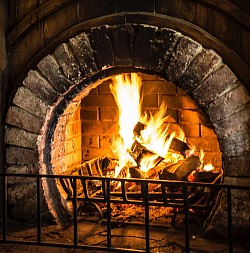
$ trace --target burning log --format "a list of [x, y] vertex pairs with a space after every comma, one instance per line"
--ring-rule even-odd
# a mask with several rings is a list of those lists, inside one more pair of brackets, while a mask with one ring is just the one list
[[155, 166], [163, 160], [164, 158], [161, 157], [151, 151], [150, 151], [144, 146], [136, 140], [135, 140], [131, 147], [129, 154], [130, 154], [138, 166], [142, 165], [141, 164], [142, 159], [145, 157], [151, 156], [152, 157], [154, 166]]
[[191, 156], [184, 160], [181, 160], [174, 164], [166, 167], [159, 173], [159, 177], [160, 179], [169, 180], [185, 180], [191, 173], [192, 172], [198, 168], [200, 164], [199, 157], [195, 156]]
[[[173, 152], [177, 152], [182, 154], [182, 155], [186, 156], [186, 152], [190, 150], [189, 146], [184, 142], [176, 138], [173, 138], [169, 148], [169, 151]], [[140, 138], [141, 136], [141, 131], [145, 129], [146, 125], [140, 122], [138, 122], [135, 126], [133, 132], [135, 136]]]

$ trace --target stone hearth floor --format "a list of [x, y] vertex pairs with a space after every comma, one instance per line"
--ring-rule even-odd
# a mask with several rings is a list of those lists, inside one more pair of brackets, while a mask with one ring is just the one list
[[[180, 253], [185, 252], [184, 225], [182, 222], [178, 222], [174, 228], [170, 226], [150, 226], [150, 242], [151, 252], [158, 253], [158, 252], [171, 253]], [[112, 228], [112, 246], [137, 249], [145, 249], [145, 233], [143, 225], [131, 224], [130, 225], [118, 226]], [[95, 219], [86, 221], [81, 220], [78, 224], [78, 240], [80, 246], [82, 244], [104, 246], [106, 243], [106, 225], [98, 220]], [[190, 223], [190, 248], [192, 253], [207, 253], [205, 252], [221, 253], [228, 252], [227, 241], [223, 240], [206, 239], [201, 236], [200, 231], [197, 225]], [[41, 246], [31, 246], [12, 244], [0, 244], [0, 253], [76, 253], [80, 252], [93, 253], [101, 253], [106, 251], [82, 249], [64, 248]], [[42, 242], [73, 244], [73, 225], [65, 229], [62, 229], [57, 225], [44, 225], [42, 228]], [[8, 239], [19, 240], [36, 241], [36, 230], [35, 226], [29, 225], [29, 226], [22, 223], [10, 223], [9, 228]], [[250, 252], [250, 243], [242, 242], [233, 242], [234, 248], [234, 253], [245, 253]]]

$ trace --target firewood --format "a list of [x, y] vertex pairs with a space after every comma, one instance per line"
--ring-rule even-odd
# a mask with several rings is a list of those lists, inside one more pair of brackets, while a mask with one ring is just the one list
[[[180, 153], [185, 156], [185, 152], [189, 150], [190, 150], [189, 146], [184, 142], [176, 138], [173, 138], [169, 148], [169, 151], [173, 152], [177, 152]], [[141, 131], [145, 129], [146, 127], [146, 125], [140, 122], [138, 122], [135, 126], [133, 132], [135, 137], [141, 137]], [[166, 137], [169, 138], [169, 136]]]
[[191, 172], [197, 169], [199, 165], [199, 157], [195, 156], [191, 156], [184, 160], [181, 160], [174, 164], [166, 167], [159, 173], [159, 177], [160, 179], [169, 180], [185, 180]]
[[[140, 163], [143, 158], [143, 157], [147, 156], [151, 156], [156, 154], [155, 153], [149, 150], [144, 146], [136, 140], [135, 140], [132, 145], [129, 153], [139, 167], [140, 167]], [[160, 156], [158, 156], [155, 160], [155, 166], [163, 160], [163, 159], [165, 159]]]

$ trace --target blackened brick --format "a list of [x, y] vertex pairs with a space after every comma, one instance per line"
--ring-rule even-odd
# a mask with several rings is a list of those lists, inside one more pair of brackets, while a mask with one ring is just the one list
[[207, 75], [211, 73], [216, 66], [221, 63], [221, 59], [213, 50], [209, 50], [203, 49], [202, 52], [197, 55], [188, 67], [186, 71], [183, 75], [179, 81], [179, 85], [189, 93], [191, 93], [200, 83]]
[[190, 64], [195, 56], [202, 50], [202, 46], [196, 42], [185, 36], [183, 36], [177, 41], [175, 49], [173, 51], [169, 60], [168, 66], [166, 67], [165, 71], [169, 80], [172, 81], [176, 82], [179, 80]]
[[114, 64], [114, 60], [112, 44], [110, 39], [108, 27], [106, 26], [102, 26], [100, 27], [91, 29], [90, 37], [90, 41], [93, 49], [94, 50], [97, 63], [100, 69], [104, 67], [112, 66]]
[[51, 105], [52, 104], [57, 100], [60, 95], [53, 87], [43, 75], [38, 71], [36, 71], [30, 70], [27, 76], [23, 82], [24, 85], [35, 94], [40, 98], [44, 100], [49, 104]]
[[237, 78], [236, 77], [226, 65], [222, 65], [220, 69], [215, 72], [212, 72], [205, 80], [201, 82], [200, 86], [196, 89], [194, 90], [193, 95], [194, 99], [202, 106], [204, 106], [215, 99], [220, 94], [231, 85], [236, 82]]
[[39, 62], [37, 66], [38, 66], [39, 69], [43, 74], [50, 82], [50, 83], [58, 92], [63, 93], [68, 90], [68, 89], [72, 84], [72, 83], [64, 74], [61, 70], [60, 66], [57, 61], [55, 57], [56, 56], [48, 55]]
[[70, 38], [69, 42], [73, 50], [74, 54], [77, 59], [77, 60], [80, 65], [81, 70], [85, 76], [92, 74], [98, 70], [98, 68], [95, 61], [94, 54], [93, 50], [90, 44], [88, 37], [86, 33], [82, 33], [71, 39]]

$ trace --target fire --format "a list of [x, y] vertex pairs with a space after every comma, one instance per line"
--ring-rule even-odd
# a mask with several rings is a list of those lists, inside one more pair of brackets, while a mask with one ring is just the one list
[[[158, 112], [154, 115], [148, 113], [142, 112], [142, 103], [141, 92], [142, 82], [140, 76], [133, 72], [131, 75], [126, 74], [124, 75], [119, 75], [113, 78], [112, 84], [110, 85], [110, 89], [115, 99], [118, 108], [119, 116], [119, 133], [120, 137], [114, 139], [111, 149], [117, 157], [119, 161], [119, 165], [116, 169], [115, 173], [115, 177], [117, 177], [122, 169], [136, 165], [135, 159], [130, 154], [131, 148], [136, 141], [140, 145], [146, 148], [147, 152], [140, 159], [140, 170], [145, 172], [157, 165], [162, 159], [178, 159], [179, 157], [169, 153], [169, 148], [174, 137], [181, 139], [184, 139], [184, 134], [180, 130], [180, 136], [176, 137], [174, 132], [170, 133], [168, 131], [168, 127], [165, 122], [169, 116], [166, 116], [167, 107], [163, 102], [161, 105]], [[134, 132], [134, 128], [138, 122], [144, 127], [137, 136]]]

